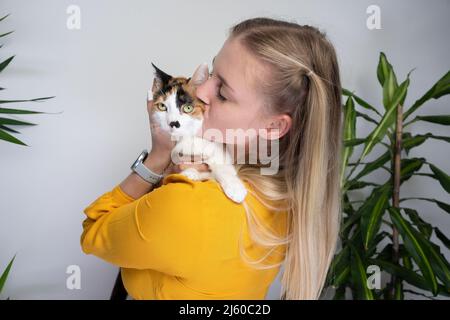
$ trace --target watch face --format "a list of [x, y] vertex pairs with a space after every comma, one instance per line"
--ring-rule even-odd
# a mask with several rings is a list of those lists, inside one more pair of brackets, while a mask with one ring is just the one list
[[136, 168], [136, 167], [139, 163], [144, 161], [148, 155], [148, 152], [145, 150], [141, 152], [141, 153], [132, 165], [131, 168], [132, 169]]

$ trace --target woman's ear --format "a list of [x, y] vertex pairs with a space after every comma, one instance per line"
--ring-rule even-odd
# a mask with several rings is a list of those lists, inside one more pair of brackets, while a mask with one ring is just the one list
[[270, 140], [280, 139], [282, 137], [290, 130], [292, 123], [292, 119], [289, 115], [285, 114], [280, 114], [282, 115], [277, 115], [272, 117], [267, 123], [266, 128], [266, 135], [265, 139]]

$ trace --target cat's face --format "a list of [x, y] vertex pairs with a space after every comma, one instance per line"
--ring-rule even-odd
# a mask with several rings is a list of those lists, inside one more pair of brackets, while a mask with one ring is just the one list
[[153, 103], [151, 114], [153, 121], [157, 121], [161, 128], [169, 133], [173, 136], [193, 136], [201, 129], [204, 118], [205, 107], [203, 102], [196, 98], [195, 90], [201, 84], [208, 79], [209, 73], [207, 64], [203, 64], [198, 67], [191, 78], [179, 77], [173, 77], [165, 73], [152, 64], [155, 69], [155, 76], [152, 89]]

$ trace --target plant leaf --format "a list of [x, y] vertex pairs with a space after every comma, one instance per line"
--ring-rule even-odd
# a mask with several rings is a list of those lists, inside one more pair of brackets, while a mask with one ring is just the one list
[[430, 224], [426, 222], [421, 218], [416, 210], [409, 208], [402, 208], [404, 211], [409, 217], [411, 221], [427, 239], [430, 239], [431, 233], [432, 235], [433, 228]]
[[351, 272], [356, 291], [359, 299], [370, 300], [374, 300], [372, 292], [367, 285], [367, 280], [366, 269], [360, 256], [358, 252], [354, 246], [350, 244], [351, 250], [351, 266], [352, 264]]
[[6, 268], [3, 272], [0, 278], [0, 293], [1, 293], [8, 276], [9, 273], [14, 260], [16, 256], [14, 256], [11, 260]]
[[422, 121], [430, 122], [432, 123], [444, 125], [450, 125], [450, 115], [431, 115], [429, 116], [417, 116], [415, 119]]
[[11, 32], [7, 32], [3, 34], [0, 34], [0, 38], [8, 35], [14, 32], [15, 31], [9, 31]]
[[373, 186], [378, 187], [381, 185], [372, 182], [362, 181], [358, 181], [352, 180], [348, 185], [347, 191], [348, 190], [352, 190], [361, 189], [368, 186]]
[[25, 100], [0, 100], [0, 104], [6, 103], [10, 103], [27, 102], [32, 102], [44, 100], [53, 98], [56, 96], [51, 96], [49, 97], [44, 97], [31, 99]]
[[0, 140], [4, 140], [9, 142], [21, 145], [23, 145], [28, 146], [20, 140], [11, 135], [3, 130], [0, 129]]
[[448, 72], [440, 79], [419, 99], [403, 114], [403, 119], [405, 120], [415, 111], [422, 105], [427, 101], [432, 98], [437, 99], [444, 95], [450, 94], [450, 71], [446, 71]]
[[445, 285], [445, 289], [447, 293], [450, 293], [450, 265], [440, 251], [440, 247], [437, 245], [426, 239], [418, 232], [418, 239], [422, 242], [423, 247], [427, 248], [430, 255], [430, 260], [432, 264], [433, 269], [438, 277]]
[[[410, 284], [416, 287], [424, 290], [431, 291], [432, 289], [429, 284], [424, 277], [411, 270], [406, 268], [399, 265], [394, 264], [389, 261], [385, 261], [378, 259], [373, 259], [369, 262], [380, 267], [381, 269], [400, 278], [404, 280]], [[450, 295], [444, 291], [446, 289], [439, 285], [440, 290], [439, 293], [448, 296]]]
[[407, 153], [413, 148], [420, 145], [424, 142], [429, 138], [446, 141], [446, 142], [450, 142], [450, 137], [433, 135], [432, 133], [426, 133], [426, 134], [411, 136], [405, 136], [405, 137], [402, 141], [402, 148], [404, 148]]
[[369, 163], [367, 163], [361, 171], [357, 174], [353, 180], [358, 180], [364, 176], [383, 166], [384, 164], [390, 160], [390, 153], [391, 152], [387, 151], [386, 152], [373, 161]]
[[344, 140], [344, 146], [347, 147], [355, 146], [360, 144], [364, 143], [366, 139], [362, 138], [355, 138], [357, 139]]
[[392, 67], [390, 65], [388, 72], [387, 79], [386, 77], [383, 86], [383, 104], [386, 110], [391, 107], [392, 107], [391, 102], [395, 93], [395, 92], [398, 88], [398, 85], [396, 77]]
[[0, 17], [0, 21], [1, 21], [8, 17], [10, 14], [8, 14], [6, 15], [1, 18]]
[[33, 111], [27, 110], [13, 109], [5, 108], [0, 108], [0, 115], [1, 113], [6, 114], [41, 114], [46, 112], [44, 112]]
[[437, 237], [449, 250], [450, 248], [450, 239], [447, 238], [444, 233], [440, 231], [437, 227], [434, 227], [434, 230]]
[[[345, 140], [350, 140], [355, 139], [356, 135], [356, 121], [355, 108], [354, 103], [352, 97], [349, 97], [346, 102], [344, 109], [344, 126], [345, 130], [343, 135]], [[344, 168], [347, 166], [348, 160], [352, 154], [353, 150], [353, 147], [345, 147], [343, 154], [343, 164]]]
[[8, 58], [7, 59], [0, 63], [0, 71], [1, 73], [13, 59], [16, 56], [12, 56]]
[[0, 124], [7, 125], [35, 125], [37, 124], [21, 121], [13, 119], [5, 118], [0, 117]]
[[356, 114], [357, 117], [361, 117], [362, 118], [369, 122], [374, 123], [376, 125], [377, 125], [380, 123], [369, 116], [363, 113], [357, 111]]
[[409, 159], [402, 159], [401, 162], [401, 173], [400, 171], [401, 179], [401, 183], [402, 183], [410, 178], [415, 172], [419, 171], [422, 166], [426, 161], [425, 158], [413, 158]]
[[402, 237], [406, 249], [411, 255], [419, 267], [424, 277], [431, 289], [431, 290], [435, 296], [438, 291], [438, 285], [435, 274], [428, 256], [426, 253], [426, 247], [425, 249], [417, 236], [418, 233], [414, 230], [410, 224], [402, 217], [398, 208], [390, 207], [388, 209], [392, 220], [394, 224], [397, 228], [399, 232]]
[[438, 168], [432, 164], [429, 164], [430, 169], [431, 169], [434, 174], [434, 176], [440, 183], [443, 188], [449, 193], [450, 193], [450, 177], [443, 171]]
[[380, 52], [379, 59], [379, 61], [377, 69], [377, 77], [382, 87], [384, 86], [385, 80], [388, 76], [389, 72], [392, 68], [392, 66], [388, 61], [385, 54], [382, 52]]
[[21, 133], [17, 131], [6, 126], [2, 125], [0, 125], [0, 129], [2, 129], [9, 132], [16, 133]]
[[336, 254], [333, 260], [329, 269], [328, 277], [327, 282], [331, 285], [336, 288], [345, 282], [350, 272], [349, 264], [350, 260], [350, 247], [346, 246], [337, 254]]
[[372, 242], [379, 229], [381, 224], [381, 220], [382, 216], [386, 209], [388, 205], [388, 200], [391, 193], [391, 187], [388, 183], [384, 185], [375, 189], [363, 205], [357, 210], [361, 212], [361, 229], [363, 240], [363, 244], [366, 251], [372, 244]]
[[362, 107], [372, 111], [379, 115], [381, 118], [381, 115], [379, 111], [368, 103], [353, 93], [346, 89], [342, 89], [343, 96], [344, 95], [349, 96], [353, 97], [353, 98], [358, 105], [362, 106]]
[[363, 159], [372, 149], [378, 142], [382, 140], [386, 133], [389, 127], [394, 123], [396, 116], [395, 112], [400, 102], [405, 98], [409, 84], [409, 76], [399, 87], [395, 91], [395, 92], [388, 108], [379, 124], [372, 132], [369, 136], [362, 154], [360, 159]]

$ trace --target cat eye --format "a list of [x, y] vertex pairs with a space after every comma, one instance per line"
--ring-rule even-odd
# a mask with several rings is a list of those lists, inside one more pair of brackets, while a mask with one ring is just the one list
[[166, 111], [167, 109], [167, 108], [164, 104], [160, 103], [157, 103], [156, 106], [159, 111]]
[[194, 107], [192, 105], [186, 104], [182, 107], [183, 112], [187, 113], [191, 113], [194, 109]]

